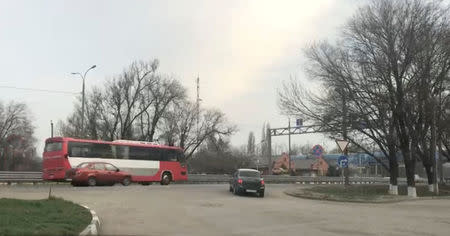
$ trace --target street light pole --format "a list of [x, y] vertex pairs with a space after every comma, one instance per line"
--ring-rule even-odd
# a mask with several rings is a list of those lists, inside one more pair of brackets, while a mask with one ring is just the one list
[[77, 72], [72, 73], [73, 75], [77, 75], [78, 73], [82, 79], [82, 106], [81, 123], [81, 131], [85, 130], [84, 129], [84, 119], [85, 101], [85, 78], [87, 73], [92, 69], [96, 68], [96, 65], [92, 65], [89, 69], [88, 68], [84, 74]]

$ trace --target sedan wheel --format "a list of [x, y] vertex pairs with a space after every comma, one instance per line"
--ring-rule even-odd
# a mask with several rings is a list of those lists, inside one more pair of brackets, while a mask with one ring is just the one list
[[92, 177], [91, 176], [88, 180], [88, 185], [91, 186], [96, 186], [96, 179]]
[[131, 182], [130, 177], [125, 177], [122, 182], [123, 185], [126, 186], [130, 185]]

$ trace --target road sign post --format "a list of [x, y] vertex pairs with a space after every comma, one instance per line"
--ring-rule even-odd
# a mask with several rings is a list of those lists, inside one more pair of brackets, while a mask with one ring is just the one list
[[338, 165], [341, 169], [341, 173], [343, 178], [343, 182], [345, 182], [345, 178], [344, 173], [345, 168], [348, 168], [348, 157], [344, 155], [341, 155], [338, 159]]
[[[349, 142], [345, 140], [336, 140], [336, 142], [341, 151], [344, 156], [348, 156], [348, 149], [347, 149]], [[344, 179], [345, 185], [349, 185], [349, 171], [348, 164], [346, 166], [342, 168], [343, 172]], [[347, 163], [348, 163], [348, 159], [347, 158]]]
[[[322, 157], [324, 150], [322, 146], [317, 144], [312, 147], [312, 154], [318, 159], [320, 159]], [[318, 176], [320, 171], [319, 169], [317, 170], [318, 174]], [[320, 163], [320, 160], [316, 161], [319, 163]]]

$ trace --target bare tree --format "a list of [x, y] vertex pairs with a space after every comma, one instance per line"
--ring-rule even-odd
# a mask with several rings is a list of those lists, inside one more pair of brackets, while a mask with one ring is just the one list
[[197, 108], [195, 104], [186, 100], [184, 100], [172, 107], [170, 111], [165, 114], [161, 137], [170, 145], [176, 145], [185, 149], [186, 158], [190, 158], [199, 147], [208, 139], [216, 138], [217, 139], [225, 138], [231, 135], [236, 131], [236, 127], [228, 123], [223, 113], [217, 110], [211, 109], [209, 110], [199, 109], [199, 120], [197, 120]]
[[169, 109], [165, 114], [164, 118], [164, 122], [161, 128], [162, 134], [161, 136], [163, 140], [165, 140], [167, 145], [177, 145], [183, 148], [189, 140], [196, 136], [197, 131], [196, 126], [197, 117], [196, 112], [196, 107], [194, 103], [184, 100], [181, 102], [176, 104]]
[[410, 194], [415, 196], [414, 179], [416, 159], [420, 149], [426, 150], [426, 144], [432, 144], [429, 137], [433, 137], [430, 120], [437, 107], [432, 105], [436, 99], [441, 84], [448, 79], [449, 54], [448, 47], [449, 30], [447, 17], [448, 9], [442, 6], [440, 1], [428, 1], [382, 0], [375, 1], [359, 10], [346, 26], [342, 37], [335, 46], [325, 43], [314, 45], [308, 49], [306, 54], [310, 60], [309, 75], [322, 83], [322, 94], [317, 95], [310, 93], [294, 82], [286, 84], [279, 94], [280, 107], [287, 112], [302, 114], [313, 122], [322, 126], [322, 130], [347, 136], [350, 141], [361, 148], [367, 150], [364, 146], [360, 145], [364, 140], [373, 142], [388, 156], [391, 173], [391, 184], [396, 184], [397, 171], [398, 167], [396, 154], [400, 151], [406, 166], [407, 177]]
[[28, 111], [27, 106], [23, 103], [19, 103], [11, 102], [6, 106], [0, 101], [0, 169], [5, 170], [17, 170], [24, 169], [32, 163], [35, 156], [35, 147], [34, 128], [31, 122], [31, 116]]
[[251, 167], [252, 162], [250, 157], [245, 154], [245, 146], [243, 150], [241, 150], [232, 148], [228, 140], [227, 139], [212, 137], [208, 137], [198, 150], [188, 162], [189, 168], [193, 173], [200, 173], [223, 174], [232, 174], [236, 169], [241, 168], [247, 168]]
[[260, 154], [263, 158], [264, 157], [268, 156], [267, 133], [266, 135], [267, 130], [266, 123], [263, 123], [263, 126], [261, 132], [260, 150], [261, 151]]
[[113, 128], [118, 128], [118, 138], [125, 139], [133, 139], [133, 123], [144, 113], [145, 113], [154, 102], [153, 97], [144, 97], [145, 92], [155, 85], [158, 77], [154, 74], [158, 66], [159, 62], [155, 60], [148, 63], [143, 61], [139, 62], [133, 62], [130, 67], [119, 76], [110, 81], [107, 87], [110, 92], [107, 96], [107, 100], [113, 101], [110, 103], [110, 107], [114, 114], [115, 119]]
[[247, 146], [247, 154], [250, 155], [255, 155], [255, 137], [253, 132], [250, 132], [249, 134]]
[[[167, 111], [170, 105], [174, 105], [181, 102], [186, 96], [186, 90], [179, 82], [179, 81], [172, 78], [168, 78], [164, 79], [158, 76], [153, 85], [147, 88], [144, 92], [144, 94], [141, 99], [140, 106], [141, 111], [138, 121], [138, 128], [140, 135], [139, 139], [144, 140], [153, 141], [157, 126], [161, 119]], [[146, 106], [150, 103], [147, 101], [151, 101], [150, 106]]]
[[[205, 110], [200, 112], [200, 118], [199, 125], [198, 129], [194, 130], [193, 127], [189, 128], [185, 127], [184, 132], [181, 132], [179, 146], [184, 148], [187, 159], [188, 157], [189, 159], [196, 150], [207, 138], [214, 137], [218, 138], [225, 137], [232, 135], [237, 130], [235, 126], [228, 123], [225, 117], [225, 114], [219, 111], [220, 110], [211, 109], [209, 110]], [[191, 132], [186, 132], [189, 130]]]

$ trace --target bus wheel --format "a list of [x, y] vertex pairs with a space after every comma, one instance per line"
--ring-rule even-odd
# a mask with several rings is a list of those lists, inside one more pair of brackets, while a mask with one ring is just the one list
[[96, 179], [94, 177], [90, 177], [88, 180], [88, 185], [91, 186], [96, 186]]
[[166, 172], [165, 172], [162, 177], [161, 181], [161, 185], [169, 185], [170, 181], [171, 181], [171, 177], [170, 173]]
[[123, 185], [126, 186], [130, 185], [131, 182], [130, 177], [125, 177], [122, 182]]

